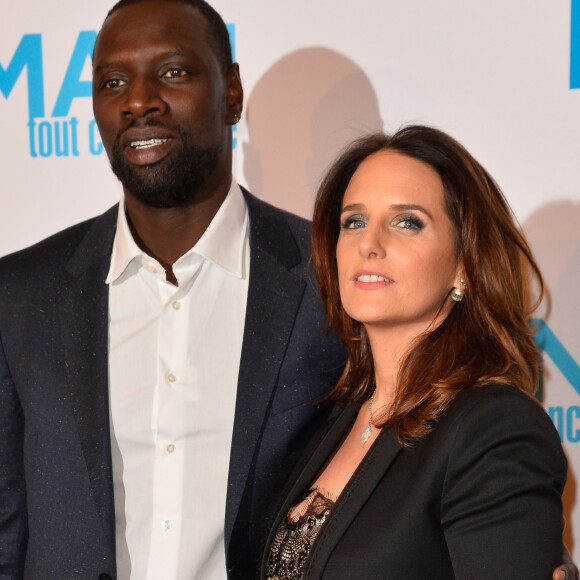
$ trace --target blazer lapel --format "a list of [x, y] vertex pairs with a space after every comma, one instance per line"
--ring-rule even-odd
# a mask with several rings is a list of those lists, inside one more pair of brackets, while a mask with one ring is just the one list
[[326, 428], [319, 431], [307, 449], [302, 462], [296, 469], [296, 479], [291, 478], [292, 482], [282, 496], [285, 498], [278, 515], [278, 523], [287, 513], [296, 501], [313, 482], [316, 478], [331, 455], [337, 447], [351, 426], [360, 407], [355, 404], [347, 407], [339, 413], [335, 418], [331, 418]]
[[342, 439], [354, 420], [359, 409], [358, 405], [351, 405], [340, 411], [336, 407], [325, 426], [320, 428], [307, 447], [301, 460], [296, 466], [286, 486], [281, 495], [282, 500], [277, 509], [275, 518], [269, 532], [261, 562], [261, 577], [264, 577], [264, 572], [268, 557], [268, 552], [281, 521], [285, 518], [290, 508], [295, 504], [297, 500], [312, 483]]
[[110, 261], [110, 255], [115, 228], [117, 209], [117, 205], [93, 223], [67, 266], [68, 271], [72, 277], [62, 292], [60, 305], [61, 323], [61, 336], [63, 341], [69, 390], [74, 415], [82, 447], [97, 512], [101, 519], [105, 536], [109, 539], [114, 554], [114, 508], [110, 443], [108, 391], [108, 288], [105, 283]]
[[230, 461], [225, 527], [225, 543], [227, 551], [254, 455], [256, 451], [293, 325], [305, 288], [305, 282], [291, 272], [292, 268], [303, 260], [290, 229], [278, 212], [244, 192], [248, 206], [250, 221], [250, 275], [244, 334], [240, 366]]
[[[304, 578], [321, 578], [328, 560], [334, 548], [362, 507], [402, 448], [392, 431], [388, 429], [382, 431], [343, 491], [328, 522], [324, 525], [315, 541], [315, 547], [311, 554], [304, 573]], [[297, 467], [282, 495], [283, 499], [269, 534], [261, 565], [261, 577], [263, 577], [268, 555], [268, 551], [280, 523], [297, 499], [313, 482], [352, 424], [360, 408], [356, 403], [348, 406], [335, 417], [330, 419], [326, 427], [320, 430], [306, 451], [303, 459]]]
[[303, 577], [316, 579], [321, 578], [329, 558], [337, 543], [350, 526], [390, 466], [402, 449], [392, 429], [385, 429], [380, 433], [372, 447], [366, 455], [342, 493], [329, 520], [322, 529], [320, 535], [316, 539], [316, 543]]

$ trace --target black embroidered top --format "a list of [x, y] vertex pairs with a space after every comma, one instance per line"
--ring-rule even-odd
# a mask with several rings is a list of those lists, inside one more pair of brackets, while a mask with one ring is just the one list
[[266, 567], [266, 576], [268, 580], [302, 580], [304, 568], [316, 537], [325, 522], [329, 517], [336, 500], [327, 492], [319, 488], [314, 488], [306, 491], [295, 506], [289, 510], [286, 520], [282, 521], [271, 544]]

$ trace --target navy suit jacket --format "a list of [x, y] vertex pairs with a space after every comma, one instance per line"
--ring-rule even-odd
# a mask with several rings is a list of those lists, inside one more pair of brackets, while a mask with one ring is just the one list
[[[304, 579], [350, 580], [355, 578], [465, 580], [548, 580], [562, 558], [562, 492], [566, 478], [566, 461], [557, 432], [544, 410], [528, 396], [512, 387], [500, 385], [491, 385], [461, 392], [440, 419], [432, 432], [409, 449], [401, 447], [391, 428], [382, 431], [353, 475], [315, 540], [306, 565]], [[281, 520], [315, 479], [352, 425], [360, 406], [350, 405], [330, 419], [313, 440], [286, 487], [267, 541], [268, 548]], [[262, 564], [262, 579], [268, 554], [265, 549]]]
[[[108, 408], [108, 288], [105, 283], [115, 231], [117, 205], [99, 217], [71, 227], [34, 246], [0, 259], [0, 579], [115, 579], [115, 524]], [[281, 488], [317, 426], [328, 414], [328, 406], [309, 403], [323, 397], [340, 374], [345, 360], [344, 349], [333, 333], [324, 331], [325, 317], [309, 267], [310, 239], [309, 222], [272, 207], [244, 192], [250, 216], [250, 279], [236, 405], [225, 517], [225, 543], [229, 578], [256, 578], [260, 549]]]

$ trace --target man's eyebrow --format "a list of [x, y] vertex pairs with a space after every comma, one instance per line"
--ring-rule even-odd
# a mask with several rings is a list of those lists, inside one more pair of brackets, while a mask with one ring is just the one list
[[108, 69], [114, 68], [118, 65], [117, 64], [118, 61], [111, 61], [100, 65], [96, 67], [94, 67], [94, 59], [93, 61], [93, 69], [95, 72]]
[[[157, 56], [157, 58], [162, 59], [185, 56], [185, 52], [179, 49], [176, 50], [168, 51]], [[93, 69], [95, 72], [109, 69], [117, 67], [121, 61], [117, 60], [113, 60], [100, 65]], [[93, 51], [92, 60], [93, 66], [94, 68], [94, 53]]]

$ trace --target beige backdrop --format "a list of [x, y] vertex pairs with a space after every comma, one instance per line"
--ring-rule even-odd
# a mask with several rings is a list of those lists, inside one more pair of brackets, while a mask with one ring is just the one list
[[[443, 128], [465, 144], [501, 184], [529, 238], [546, 275], [552, 298], [551, 310], [538, 314], [544, 319], [540, 339], [547, 353], [543, 388], [544, 402], [561, 434], [571, 465], [566, 497], [567, 540], [580, 562], [580, 548], [575, 541], [575, 530], [580, 530], [580, 509], [576, 508], [576, 480], [580, 471], [580, 310], [580, 173], [578, 131], [580, 127], [580, 89], [570, 89], [571, 43], [580, 41], [571, 33], [573, 0], [510, 0], [439, 0], [339, 2], [332, 0], [295, 0], [291, 3], [259, 0], [217, 0], [213, 3], [235, 30], [235, 49], [246, 91], [245, 115], [237, 128], [234, 167], [236, 178], [260, 197], [308, 217], [321, 173], [340, 148], [360, 133], [380, 128], [393, 129], [406, 122], [425, 122]], [[99, 213], [118, 200], [120, 190], [99, 147], [89, 97], [77, 95], [66, 110], [53, 111], [70, 63], [81, 67], [65, 83], [65, 95], [83, 94], [90, 79], [90, 61], [80, 42], [98, 28], [111, 3], [103, 0], [25, 0], [4, 4], [0, 24], [0, 109], [2, 176], [0, 223], [0, 255], [28, 245], [70, 224]], [[44, 114], [30, 119], [30, 108], [37, 113], [44, 99]]]

